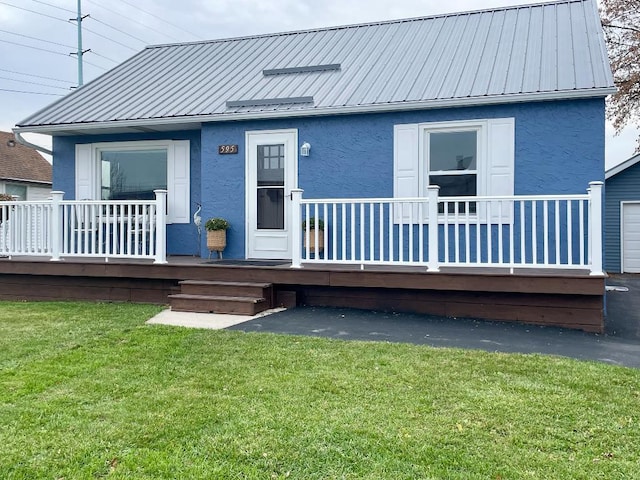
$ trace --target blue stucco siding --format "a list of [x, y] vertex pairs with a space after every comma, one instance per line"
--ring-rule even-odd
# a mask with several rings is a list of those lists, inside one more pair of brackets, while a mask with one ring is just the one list
[[[73, 136], [57, 136], [53, 138], [53, 189], [65, 192], [65, 199], [75, 199], [75, 144], [80, 143], [116, 142], [129, 141], [172, 140], [190, 140], [190, 163], [191, 185], [190, 189], [191, 201], [191, 214], [195, 209], [195, 203], [200, 201], [201, 195], [199, 178], [201, 169], [201, 147], [200, 130], [190, 130], [177, 132], [109, 135]], [[199, 253], [197, 232], [192, 224], [175, 224], [167, 226], [167, 249], [169, 254], [195, 254]]]
[[[202, 128], [202, 182], [203, 218], [220, 215], [228, 217], [233, 226], [229, 234], [226, 257], [241, 258], [245, 255], [245, 150], [245, 131], [297, 128], [299, 143], [311, 143], [311, 156], [298, 158], [298, 183], [306, 198], [349, 197], [391, 197], [393, 193], [393, 128], [395, 124], [515, 117], [515, 194], [585, 193], [589, 181], [604, 180], [604, 143], [605, 127], [603, 98], [554, 102], [545, 102], [392, 113], [217, 123], [204, 124]], [[218, 155], [218, 144], [239, 144], [239, 155]]]
[[640, 164], [636, 164], [606, 180], [604, 216], [605, 248], [604, 256], [605, 264], [605, 270], [614, 273], [621, 272], [621, 202], [626, 201], [640, 201]]
[[[297, 129], [299, 145], [306, 141], [311, 144], [311, 156], [298, 158], [298, 183], [306, 198], [341, 197], [391, 197], [393, 193], [393, 126], [399, 124], [515, 117], [515, 194], [584, 193], [590, 181], [604, 180], [604, 99], [599, 99], [574, 100], [386, 113], [203, 123], [201, 130], [158, 134], [142, 134], [54, 137], [53, 188], [65, 191], [67, 198], [74, 198], [74, 166], [75, 144], [114, 141], [173, 139], [191, 139], [191, 187], [192, 213], [197, 201], [203, 204], [202, 219], [221, 215], [231, 222], [225, 258], [241, 258], [245, 257], [245, 152], [245, 132], [261, 130]], [[168, 252], [178, 254], [192, 254], [198, 249], [194, 225], [170, 225], [168, 236]], [[218, 146], [222, 144], [238, 144], [238, 155], [218, 155]], [[203, 237], [200, 249], [202, 256], [207, 254]]]

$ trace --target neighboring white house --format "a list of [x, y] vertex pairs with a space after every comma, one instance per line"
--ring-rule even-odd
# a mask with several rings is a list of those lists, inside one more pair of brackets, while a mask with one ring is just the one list
[[36, 151], [17, 142], [14, 137], [13, 133], [0, 131], [0, 193], [5, 193], [16, 196], [21, 200], [34, 201], [46, 199], [50, 197], [52, 186], [52, 165]]

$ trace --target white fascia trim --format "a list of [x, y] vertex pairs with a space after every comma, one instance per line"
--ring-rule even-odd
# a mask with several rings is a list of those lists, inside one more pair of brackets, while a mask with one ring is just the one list
[[217, 122], [264, 119], [320, 116], [401, 111], [427, 109], [462, 107], [497, 104], [548, 101], [553, 100], [564, 100], [603, 97], [618, 92], [614, 86], [605, 88], [520, 94], [496, 95], [481, 97], [471, 97], [385, 104], [317, 108], [312, 110], [301, 110], [215, 114], [144, 119], [109, 121], [67, 124], [15, 127], [14, 132], [46, 133], [51, 135], [55, 132], [93, 130], [103, 128], [151, 127], [176, 124]]
[[640, 154], [638, 154], [625, 161], [613, 167], [605, 172], [605, 179], [608, 179], [627, 169], [640, 162]]

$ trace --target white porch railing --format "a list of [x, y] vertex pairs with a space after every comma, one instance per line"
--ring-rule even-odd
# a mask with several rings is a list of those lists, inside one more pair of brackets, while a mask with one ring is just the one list
[[[587, 269], [594, 275], [602, 274], [602, 182], [592, 182], [587, 194], [579, 195], [508, 196], [476, 197], [438, 197], [438, 187], [429, 187], [427, 198], [302, 199], [302, 190], [293, 190], [293, 255], [292, 266], [299, 268], [302, 263], [320, 263], [374, 265], [423, 265], [430, 271], [438, 271], [441, 266], [524, 268]], [[324, 223], [324, 231], [310, 229], [310, 223]], [[313, 218], [314, 222], [307, 221], [303, 232], [302, 221]]]
[[63, 200], [64, 192], [52, 192], [52, 200], [37, 202], [0, 202], [0, 255], [11, 256], [50, 256], [54, 262], [63, 257], [85, 257], [122, 258], [153, 259], [155, 263], [166, 263], [166, 190], [157, 190], [155, 200], [139, 201], [121, 201]]

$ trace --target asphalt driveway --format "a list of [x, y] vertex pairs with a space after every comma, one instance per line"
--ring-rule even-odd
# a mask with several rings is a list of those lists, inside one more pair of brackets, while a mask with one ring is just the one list
[[337, 308], [311, 307], [300, 307], [228, 327], [232, 330], [270, 332], [284, 334], [316, 336], [347, 340], [358, 340], [403, 342], [441, 347], [451, 347], [491, 351], [550, 354], [640, 368], [640, 275], [614, 275], [608, 280], [607, 285], [626, 287], [628, 291], [609, 291], [607, 295], [607, 309], [606, 334], [600, 335], [566, 329], [467, 319], [455, 319], [424, 315]]

